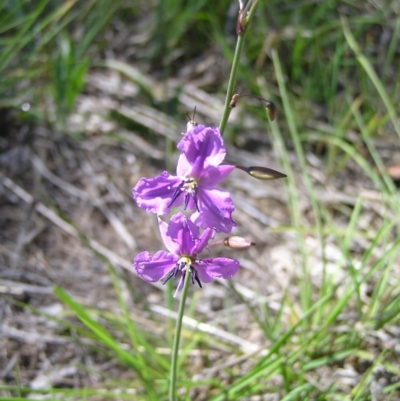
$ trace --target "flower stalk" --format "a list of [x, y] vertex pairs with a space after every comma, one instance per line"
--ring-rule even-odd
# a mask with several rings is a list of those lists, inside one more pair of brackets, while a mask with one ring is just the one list
[[222, 114], [221, 120], [219, 126], [219, 130], [222, 137], [226, 126], [231, 110], [230, 104], [235, 88], [237, 73], [239, 64], [240, 56], [244, 43], [245, 36], [245, 32], [241, 32], [238, 36], [230, 74], [227, 91], [224, 107]]
[[187, 266], [182, 290], [176, 322], [175, 333], [172, 346], [171, 357], [170, 379], [169, 386], [169, 401], [176, 401], [176, 383], [177, 369], [179, 350], [180, 339], [181, 331], [186, 299], [188, 292], [189, 284], [191, 280], [190, 268]]
[[[233, 249], [245, 249], [256, 245], [251, 240], [235, 235], [229, 235], [236, 225], [232, 217], [234, 205], [229, 192], [217, 186], [236, 168], [259, 180], [272, 180], [285, 177], [285, 175], [267, 167], [255, 166], [247, 167], [223, 163], [227, 152], [222, 137], [231, 111], [240, 97], [254, 95], [240, 95], [235, 92], [235, 84], [246, 32], [259, 0], [248, 0], [244, 6], [244, 0], [239, 0], [239, 12], [236, 25], [237, 41], [230, 74], [226, 98], [219, 129], [197, 124], [195, 120], [195, 111], [189, 119], [186, 131], [177, 145], [180, 154], [176, 167], [176, 175], [165, 171], [154, 177], [142, 177], [133, 188], [133, 197], [139, 207], [158, 216], [159, 229], [166, 250], [160, 250], [152, 255], [147, 251], [140, 252], [133, 260], [133, 268], [140, 277], [149, 282], [160, 281], [168, 286], [168, 305], [172, 310], [173, 300], [180, 292], [180, 299], [172, 343], [169, 382], [169, 401], [176, 401], [177, 393], [177, 378], [180, 342], [184, 312], [190, 282], [202, 288], [202, 283], [209, 283], [215, 279], [231, 279], [238, 271], [241, 263], [237, 260], [224, 257], [201, 256], [202, 251], [218, 245]], [[262, 102], [267, 109], [270, 120], [276, 117], [276, 108], [273, 103], [254, 96]], [[174, 207], [181, 207], [186, 213], [179, 212], [164, 220], [159, 217], [169, 215]], [[213, 241], [216, 233], [226, 233], [228, 236], [222, 240]], [[172, 295], [172, 282], [177, 281], [176, 290]], [[173, 326], [173, 322], [169, 320], [168, 325]]]
[[231, 110], [230, 104], [234, 93], [240, 57], [243, 47], [247, 28], [255, 12], [258, 0], [249, 0], [249, 1], [244, 8], [242, 1], [238, 1], [240, 6], [236, 28], [238, 35], [230, 74], [225, 102], [219, 127], [220, 134], [223, 136]]

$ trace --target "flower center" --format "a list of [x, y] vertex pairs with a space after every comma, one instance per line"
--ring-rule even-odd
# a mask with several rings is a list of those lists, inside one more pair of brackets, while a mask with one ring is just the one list
[[196, 192], [198, 185], [197, 181], [193, 178], [190, 177], [183, 180], [183, 184], [182, 188], [189, 194], [193, 194]]
[[168, 205], [170, 208], [177, 198], [185, 191], [184, 204], [184, 210], [186, 210], [189, 204], [191, 198], [193, 202], [197, 211], [199, 211], [198, 203], [197, 198], [198, 187], [198, 183], [195, 179], [191, 177], [187, 177], [182, 181], [176, 189], [172, 197], [171, 201]]
[[199, 278], [196, 269], [192, 265], [192, 258], [188, 256], [184, 256], [179, 259], [174, 267], [165, 277], [162, 282], [163, 285], [167, 283], [171, 278], [175, 279], [180, 272], [181, 276], [177, 290], [183, 286], [183, 282], [186, 272], [190, 272], [192, 284], [196, 281], [201, 289], [202, 287], [201, 282]]
[[192, 263], [192, 259], [188, 256], [182, 256], [177, 263], [179, 265], [183, 265], [181, 269], [182, 271], [185, 266], [187, 271], [188, 269], [190, 269], [191, 263]]

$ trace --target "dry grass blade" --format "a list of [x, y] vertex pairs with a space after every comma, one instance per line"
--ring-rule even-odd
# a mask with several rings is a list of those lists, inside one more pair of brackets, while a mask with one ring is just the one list
[[54, 288], [46, 286], [39, 286], [33, 285], [1, 279], [0, 282], [0, 293], [16, 295], [21, 295], [25, 293], [48, 294], [52, 294]]
[[141, 105], [137, 105], [132, 108], [125, 106], [120, 106], [117, 111], [124, 116], [144, 126], [154, 132], [170, 139], [173, 141], [179, 141], [179, 130], [175, 121], [165, 114], [159, 111], [156, 111], [152, 108], [145, 106]]
[[35, 168], [47, 179], [55, 185], [72, 195], [91, 203], [99, 209], [106, 217], [116, 232], [125, 242], [129, 248], [134, 249], [136, 248], [136, 242], [124, 225], [108, 207], [97, 197], [92, 197], [86, 192], [79, 189], [51, 173], [37, 156], [33, 155], [32, 158], [32, 162]]
[[32, 343], [42, 342], [43, 343], [60, 345], [65, 344], [71, 341], [68, 337], [57, 336], [53, 335], [53, 336], [44, 335], [41, 333], [36, 333], [28, 332], [17, 329], [4, 325], [3, 325], [1, 329], [2, 334], [5, 336], [16, 339], [23, 342]]
[[[224, 330], [215, 327], [205, 323], [200, 322], [192, 318], [185, 316], [183, 319], [183, 323], [187, 326], [198, 330], [204, 333], [210, 334], [218, 337], [223, 340], [236, 345], [245, 353], [252, 352], [258, 352], [267, 353], [268, 351], [265, 347], [261, 347], [244, 339], [230, 333]], [[155, 305], [151, 305], [151, 309], [155, 312], [167, 317], [171, 317], [176, 319], [177, 313], [158, 305], [153, 304]]]
[[119, 136], [128, 142], [134, 144], [135, 147], [142, 152], [150, 156], [154, 159], [161, 160], [165, 161], [165, 153], [156, 148], [151, 144], [133, 132], [121, 128], [118, 132]]
[[[57, 215], [54, 211], [45, 206], [41, 203], [37, 203], [32, 196], [6, 176], [1, 175], [1, 181], [3, 185], [15, 193], [22, 200], [29, 204], [34, 204], [37, 211], [64, 231], [77, 238], [81, 238], [81, 233], [72, 225], [68, 223]], [[88, 243], [91, 248], [108, 259], [111, 263], [122, 267], [131, 271], [132, 267], [131, 262], [122, 258], [93, 239], [87, 238]]]

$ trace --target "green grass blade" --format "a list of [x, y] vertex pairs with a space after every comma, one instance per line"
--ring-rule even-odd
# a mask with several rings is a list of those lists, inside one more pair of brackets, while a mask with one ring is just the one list
[[370, 79], [382, 100], [389, 114], [392, 123], [399, 138], [400, 138], [400, 124], [398, 119], [396, 110], [387, 93], [382, 82], [379, 78], [377, 74], [369, 61], [365, 55], [361, 51], [354, 37], [351, 32], [348, 22], [343, 16], [342, 18], [342, 28], [347, 42], [349, 46], [356, 56], [358, 61]]
[[135, 371], [142, 381], [148, 392], [150, 399], [156, 400], [157, 397], [152, 386], [147, 381], [143, 374], [143, 369], [144, 367], [137, 358], [124, 350], [119, 345], [101, 324], [97, 322], [92, 318], [90, 316], [83, 307], [76, 302], [66, 293], [61, 288], [57, 287], [54, 290], [55, 295], [75, 312], [78, 318], [95, 334], [99, 341], [115, 352], [116, 355], [120, 361]]

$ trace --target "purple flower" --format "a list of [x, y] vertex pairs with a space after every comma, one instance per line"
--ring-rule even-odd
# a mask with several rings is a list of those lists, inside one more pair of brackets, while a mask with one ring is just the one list
[[178, 289], [182, 288], [184, 276], [186, 272], [190, 272], [192, 283], [197, 282], [201, 288], [201, 282], [207, 283], [211, 282], [214, 278], [230, 278], [238, 272], [239, 265], [239, 261], [227, 258], [208, 258], [200, 259], [196, 256], [207, 246], [209, 240], [214, 237], [214, 230], [207, 228], [200, 236], [198, 227], [182, 213], [178, 213], [172, 217], [169, 224], [159, 219], [160, 232], [164, 243], [169, 252], [163, 251], [158, 251], [152, 257], [147, 251], [139, 253], [134, 260], [134, 268], [138, 275], [147, 281], [154, 282], [163, 278], [164, 285], [169, 279], [179, 277]]
[[223, 144], [223, 140], [217, 128], [206, 127], [202, 125], [198, 125], [185, 134], [176, 147], [182, 152], [179, 158], [176, 171], [178, 175], [174, 176], [165, 171], [161, 174], [153, 178], [141, 178], [133, 190], [134, 198], [139, 207], [160, 215], [168, 214], [172, 206], [178, 206], [184, 203], [184, 209], [196, 209], [191, 217], [192, 221], [201, 228], [212, 228], [219, 232], [229, 233], [236, 225], [231, 216], [234, 209], [233, 203], [228, 192], [214, 187], [221, 181], [236, 167], [232, 165], [221, 165], [226, 155], [226, 150]]

